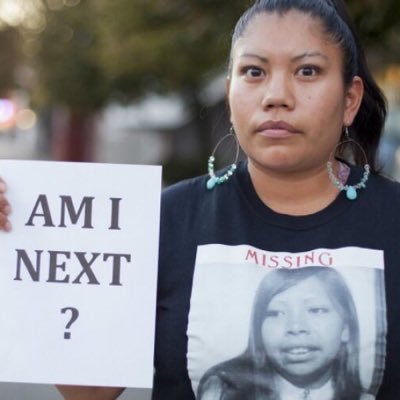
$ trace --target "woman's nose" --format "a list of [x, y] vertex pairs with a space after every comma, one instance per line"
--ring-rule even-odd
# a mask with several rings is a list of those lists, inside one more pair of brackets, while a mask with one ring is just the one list
[[307, 333], [309, 332], [309, 328], [308, 324], [307, 319], [303, 312], [294, 310], [290, 312], [287, 318], [286, 325], [286, 333], [290, 335], [295, 335], [303, 333]]
[[262, 105], [263, 109], [279, 108], [292, 109], [294, 106], [294, 100], [295, 102], [293, 91], [291, 85], [290, 79], [285, 73], [279, 72], [275, 72], [277, 73], [272, 73], [265, 83], [264, 96], [263, 95]]

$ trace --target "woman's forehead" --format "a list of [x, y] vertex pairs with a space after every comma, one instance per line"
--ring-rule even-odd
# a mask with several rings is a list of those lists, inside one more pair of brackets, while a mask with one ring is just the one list
[[244, 51], [253, 49], [258, 51], [279, 50], [282, 52], [287, 51], [295, 52], [294, 51], [312, 47], [335, 47], [326, 32], [320, 19], [296, 10], [292, 10], [283, 14], [262, 12], [250, 20], [242, 36], [238, 38], [234, 44], [233, 53], [236, 56]]
[[329, 296], [326, 292], [325, 284], [322, 280], [315, 276], [311, 276], [304, 279], [300, 280], [286, 289], [278, 293], [271, 299], [271, 303], [275, 301], [281, 301], [292, 300], [296, 301], [303, 300], [320, 299], [324, 299], [329, 300]]

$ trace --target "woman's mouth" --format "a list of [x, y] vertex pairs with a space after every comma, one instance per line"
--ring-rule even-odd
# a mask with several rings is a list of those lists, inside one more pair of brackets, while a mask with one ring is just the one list
[[286, 347], [282, 349], [282, 351], [287, 362], [304, 362], [314, 357], [315, 354], [320, 350], [318, 347], [314, 346], [292, 346], [290, 347]]
[[300, 133], [301, 132], [291, 125], [283, 121], [267, 121], [257, 126], [256, 133], [269, 138], [286, 138]]

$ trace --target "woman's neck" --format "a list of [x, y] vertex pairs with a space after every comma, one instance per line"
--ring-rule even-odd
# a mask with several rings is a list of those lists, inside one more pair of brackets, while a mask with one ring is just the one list
[[283, 400], [328, 400], [333, 399], [334, 395], [334, 391], [331, 378], [327, 376], [322, 380], [312, 385], [308, 386], [304, 386], [302, 385], [298, 386], [292, 383], [281, 376], [277, 374], [274, 378], [274, 382], [276, 390], [279, 394], [279, 398]]
[[[258, 166], [249, 160], [248, 167], [250, 176], [256, 192], [261, 200], [270, 208], [276, 212], [283, 214], [298, 216], [312, 214], [321, 210], [328, 206], [338, 196], [338, 189], [334, 186], [330, 180], [325, 166], [320, 167], [301, 172], [291, 173], [280, 173]], [[334, 167], [335, 172], [338, 168], [338, 162]]]

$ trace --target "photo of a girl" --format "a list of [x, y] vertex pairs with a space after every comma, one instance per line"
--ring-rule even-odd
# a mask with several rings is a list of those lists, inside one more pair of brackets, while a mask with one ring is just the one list
[[269, 399], [274, 400], [316, 399], [321, 400], [359, 400], [369, 397], [361, 385], [359, 369], [359, 326], [356, 308], [350, 291], [341, 274], [334, 269], [325, 267], [308, 267], [295, 270], [277, 269], [267, 274], [258, 287], [253, 305], [248, 343], [246, 350], [240, 355], [211, 367], [203, 376], [199, 384], [197, 398], [203, 400]]

